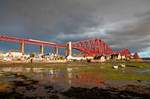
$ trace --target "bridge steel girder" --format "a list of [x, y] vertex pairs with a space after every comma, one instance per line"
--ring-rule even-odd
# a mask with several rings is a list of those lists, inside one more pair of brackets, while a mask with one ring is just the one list
[[113, 51], [112, 50], [105, 42], [99, 39], [89, 39], [91, 40], [86, 40], [73, 43], [72, 46], [74, 48], [82, 51], [88, 54], [93, 55], [102, 55], [106, 54], [109, 55], [107, 54], [112, 54]]
[[22, 41], [24, 41], [24, 43], [29, 44], [31, 44], [40, 46], [44, 45], [42, 46], [53, 47], [63, 48], [66, 46], [62, 44], [59, 44], [51, 42], [42, 41], [38, 40], [28, 39], [13, 37], [5, 36], [0, 36], [0, 41], [14, 42], [18, 43]]
[[75, 42], [72, 43], [72, 48], [79, 50], [86, 53], [86, 54], [91, 55], [106, 55], [119, 54], [127, 56], [130, 55], [130, 51], [128, 49], [124, 49], [119, 51], [113, 51], [111, 47], [106, 43], [100, 39], [95, 38], [97, 39], [92, 39], [86, 40]]
[[[113, 51], [111, 47], [106, 43], [100, 39], [96, 38], [97, 39], [91, 39], [85, 40], [74, 42], [72, 42], [72, 48], [79, 50], [89, 55], [106, 55], [117, 54], [126, 55], [124, 56], [130, 55], [130, 51], [128, 49], [124, 49], [119, 51]], [[24, 41], [24, 43], [21, 43], [20, 46], [21, 46], [20, 49], [21, 52], [24, 52], [24, 44], [32, 44], [40, 46], [44, 46], [56, 48], [65, 48], [67, 47], [66, 44], [60, 44], [51, 42], [47, 42], [38, 40], [28, 39], [14, 37], [4, 36], [0, 36], [0, 41], [16, 42], [20, 43], [20, 42]], [[45, 48], [41, 47], [41, 53], [44, 53], [44, 49]]]

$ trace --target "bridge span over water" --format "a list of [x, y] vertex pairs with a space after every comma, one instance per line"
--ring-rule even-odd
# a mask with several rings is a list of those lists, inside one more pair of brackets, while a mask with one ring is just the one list
[[55, 54], [58, 54], [58, 49], [61, 48], [66, 48], [66, 52], [67, 56], [70, 56], [72, 53], [72, 49], [76, 49], [82, 52], [86, 55], [108, 55], [117, 54], [126, 55], [124, 56], [130, 55], [130, 51], [127, 49], [123, 49], [119, 51], [113, 51], [111, 47], [106, 43], [105, 42], [98, 38], [85, 40], [73, 42], [69, 42], [65, 44], [59, 44], [54, 42], [50, 42], [46, 41], [36, 40], [24, 38], [12, 37], [10, 36], [0, 35], [0, 41], [10, 42], [19, 43], [20, 47], [19, 45], [19, 50], [22, 54], [23, 52], [24, 54], [25, 44], [31, 44], [40, 46], [40, 53], [43, 54], [44, 54], [44, 46], [51, 47], [51, 48], [55, 48]]

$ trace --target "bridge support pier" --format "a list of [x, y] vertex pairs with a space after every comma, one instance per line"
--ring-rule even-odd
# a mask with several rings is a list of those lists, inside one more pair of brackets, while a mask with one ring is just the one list
[[58, 55], [59, 54], [59, 50], [56, 46], [54, 49], [54, 54]]
[[19, 47], [19, 52], [23, 54], [24, 54], [25, 43], [24, 42], [20, 42]]
[[71, 57], [72, 57], [72, 45], [70, 40], [67, 44], [66, 52], [67, 51], [66, 53], [68, 58]]
[[44, 47], [45, 46], [41, 45], [40, 48], [39, 52], [40, 50], [40, 54], [42, 54], [43, 56], [44, 52]]

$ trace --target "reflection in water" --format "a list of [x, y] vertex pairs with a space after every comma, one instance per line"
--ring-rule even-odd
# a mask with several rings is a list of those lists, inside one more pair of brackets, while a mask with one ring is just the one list
[[72, 79], [72, 84], [84, 86], [98, 86], [103, 83], [103, 79], [98, 75], [94, 73], [86, 72], [80, 72], [80, 73], [75, 75]]
[[68, 82], [71, 87], [72, 83], [72, 79], [73, 77], [72, 72], [72, 68], [67, 68], [67, 72], [69, 80], [68, 78]]
[[137, 72], [141, 74], [150, 74], [150, 69], [146, 69], [142, 70], [138, 70]]
[[103, 82], [102, 78], [98, 75], [94, 73], [79, 71], [79, 68], [68, 68], [64, 69], [48, 68], [31, 68], [27, 67], [29, 68], [19, 67], [2, 67], [0, 70], [0, 72], [4, 72], [5, 73], [9, 72], [16, 73], [23, 73], [24, 75], [28, 74], [29, 75], [30, 73], [30, 77], [34, 79], [42, 81], [40, 82], [43, 83], [48, 83], [46, 82], [50, 83], [59, 84], [63, 85], [61, 84], [68, 86], [74, 86], [72, 85], [79, 86], [97, 86]]
[[[45, 97], [41, 99], [59, 99], [58, 98], [59, 94], [58, 96], [56, 93], [61, 92], [63, 92], [72, 86], [73, 89], [72, 91], [68, 93], [71, 94], [79, 93], [79, 95], [84, 93], [87, 98], [89, 96], [87, 95], [93, 96], [95, 95], [96, 97], [96, 98], [93, 99], [97, 99], [97, 97], [97, 93], [101, 93], [100, 96], [104, 94], [105, 96], [105, 93], [107, 97], [107, 92], [110, 96], [112, 93], [112, 96], [117, 95], [117, 96], [119, 95], [109, 90], [107, 91], [96, 88], [88, 89], [90, 90], [84, 88], [94, 87], [98, 87], [102, 85], [103, 87], [103, 83], [104, 81], [99, 72], [100, 71], [96, 72], [92, 71], [92, 69], [89, 71], [88, 72], [89, 68], [85, 68], [84, 70], [80, 68], [75, 67], [71, 68], [69, 67], [60, 69], [60, 68], [35, 68], [15, 67], [1, 67], [0, 72], [0, 91], [5, 91], [6, 93], [4, 96], [7, 96], [7, 92], [10, 94], [10, 97], [15, 96], [17, 96], [13, 94], [21, 95], [19, 96], [23, 97], [31, 97], [34, 99], [40, 99], [42, 98], [40, 97]], [[149, 70], [143, 70], [142, 73], [149, 72]], [[136, 88], [136, 85], [135, 87], [133, 86], [127, 88]], [[146, 89], [141, 89], [143, 88], [142, 86], [140, 90], [144, 90]], [[14, 99], [22, 99], [20, 98], [13, 98]], [[79, 87], [76, 89], [74, 88], [73, 87]], [[107, 83], [109, 82], [105, 82], [105, 86]], [[111, 85], [113, 86], [113, 84], [111, 81]], [[75, 91], [76, 92], [72, 92], [74, 89]], [[66, 99], [71, 99], [69, 98], [63, 98]], [[83, 88], [79, 88], [81, 87], [85, 87]], [[112, 87], [107, 86], [110, 88]], [[144, 92], [147, 92], [147, 88], [146, 91]], [[23, 98], [23, 99], [27, 99], [26, 98]], [[147, 86], [149, 84], [148, 82]], [[9, 99], [13, 99], [11, 98], [9, 98]], [[31, 98], [27, 98], [28, 99], [30, 99]]]

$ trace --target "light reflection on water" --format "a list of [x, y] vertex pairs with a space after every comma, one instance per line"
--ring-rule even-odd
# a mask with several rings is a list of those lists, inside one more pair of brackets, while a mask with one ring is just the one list
[[39, 82], [43, 84], [46, 83], [50, 83], [56, 85], [58, 85], [66, 87], [69, 86], [67, 87], [74, 86], [79, 86], [88, 87], [99, 86], [103, 81], [101, 77], [94, 73], [81, 71], [80, 72], [79, 68], [69, 68], [71, 67], [61, 69], [53, 68], [31, 68], [27, 67], [29, 68], [21, 67], [1, 67], [0, 72], [7, 73], [7, 72], [16, 73], [20, 73], [26, 75], [26, 74], [29, 75], [30, 73], [30, 77], [36, 80], [41, 81]]
[[[118, 72], [124, 74], [129, 73], [133, 73], [134, 75], [133, 71], [135, 71], [135, 73], [142, 75], [150, 71], [148, 69], [146, 70], [143, 69], [139, 70], [138, 68], [133, 70], [127, 69], [129, 68], [123, 69], [115, 70], [111, 68], [109, 69], [105, 69], [105, 71], [104, 70], [104, 68], [86, 67], [66, 67], [62, 68], [48, 67], [41, 68], [29, 67], [1, 67], [0, 70], [0, 79], [1, 89], [5, 89], [6, 92], [11, 92], [12, 90], [12, 94], [14, 94], [14, 92], [18, 92], [19, 93], [24, 94], [24, 96], [28, 96], [30, 97], [35, 96], [42, 97], [46, 97], [48, 96], [55, 92], [59, 95], [60, 94], [56, 92], [62, 92], [66, 91], [71, 87], [77, 87], [90, 88], [94, 87], [111, 88], [123, 88], [122, 86], [127, 85], [125, 84], [133, 85], [131, 84], [135, 85], [140, 83], [140, 85], [149, 86], [149, 81], [144, 82], [139, 80], [140, 81], [114, 81], [116, 80], [109, 81], [105, 80], [105, 84], [102, 74], [105, 74], [105, 72], [110, 72], [111, 71], [106, 71], [112, 69], [110, 70], [114, 72], [111, 72], [111, 74], [115, 73], [118, 74]], [[96, 91], [95, 95], [97, 95], [97, 92], [99, 91]], [[14, 91], [11, 89], [14, 89], [15, 87], [15, 91]], [[48, 99], [52, 99], [50, 98], [45, 98]], [[69, 99], [71, 98], [67, 98], [65, 99]], [[63, 95], [59, 96], [62, 97], [62, 96]]]
[[137, 73], [142, 74], [150, 74], [150, 69], [145, 69], [141, 70], [138, 70]]

